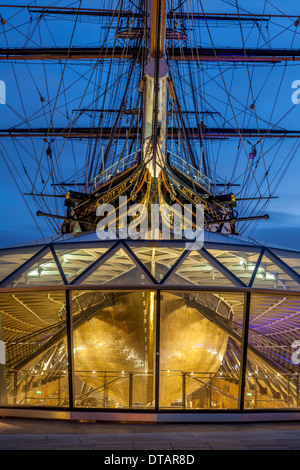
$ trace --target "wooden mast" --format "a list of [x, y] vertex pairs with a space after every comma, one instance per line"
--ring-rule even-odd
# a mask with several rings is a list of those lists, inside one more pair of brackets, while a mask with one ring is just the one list
[[166, 0], [148, 0], [148, 20], [147, 24], [148, 32], [147, 42], [148, 52], [148, 57], [144, 79], [145, 84], [144, 103], [144, 130], [143, 157], [151, 176], [156, 178], [160, 168], [164, 165], [164, 161], [167, 127], [167, 87], [168, 69], [165, 58], [166, 17]]

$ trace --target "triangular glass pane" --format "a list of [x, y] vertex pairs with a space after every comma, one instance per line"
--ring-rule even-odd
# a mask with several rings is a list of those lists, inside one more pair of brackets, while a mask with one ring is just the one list
[[300, 290], [300, 285], [273, 262], [266, 256], [263, 256], [262, 260], [259, 267], [254, 281], [252, 287], [259, 288], [269, 289], [286, 290]]
[[272, 249], [271, 251], [282, 261], [295, 271], [296, 273], [300, 275], [300, 252], [295, 252], [286, 250], [282, 250]]
[[4, 249], [0, 251], [0, 282], [4, 280], [8, 276], [12, 273], [34, 255], [44, 247], [36, 245], [34, 246], [23, 247]]
[[97, 268], [87, 277], [80, 283], [83, 285], [137, 285], [151, 284], [151, 283], [146, 274], [144, 274], [141, 268], [135, 264], [135, 263], [129, 256], [123, 248], [121, 248], [106, 261]]
[[63, 281], [56, 263], [50, 250], [48, 253], [43, 256], [31, 266], [27, 268], [25, 272], [20, 273], [15, 276], [6, 287], [18, 287], [41, 286], [45, 286], [58, 285], [63, 284]]
[[130, 247], [134, 253], [141, 262], [157, 281], [160, 282], [172, 267], [177, 260], [181, 255], [184, 252], [185, 248], [160, 247], [134, 246], [130, 246]]
[[225, 249], [207, 249], [208, 252], [213, 256], [246, 285], [249, 285], [252, 275], [259, 257], [259, 253], [255, 252], [229, 250]]
[[165, 280], [166, 284], [177, 285], [217, 286], [227, 286], [232, 287], [234, 284], [228, 279], [217, 269], [212, 265], [197, 251], [191, 251], [187, 258], [182, 262], [171, 276]]
[[66, 249], [56, 248], [56, 253], [63, 271], [68, 282], [71, 282], [77, 277], [94, 262], [108, 250], [108, 247], [101, 246], [96, 248], [82, 248], [78, 249], [70, 248]]

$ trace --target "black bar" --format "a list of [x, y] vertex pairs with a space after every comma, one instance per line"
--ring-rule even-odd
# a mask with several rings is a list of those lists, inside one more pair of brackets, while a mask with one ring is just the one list
[[243, 221], [254, 220], [259, 220], [263, 219], [268, 220], [269, 218], [270, 217], [266, 214], [262, 216], [244, 217], [236, 218], [220, 220], [213, 220], [205, 222], [206, 225], [220, 224], [223, 223], [235, 223]]
[[32, 59], [37, 60], [50, 60], [57, 59], [55, 60], [72, 59], [117, 59], [129, 59], [136, 58], [141, 53], [139, 48], [133, 47], [126, 48], [115, 46], [117, 47], [107, 47], [101, 46], [97, 48], [91, 47], [43, 47], [39, 48], [35, 47], [31, 48], [22, 48], [16, 47], [0, 48], [0, 60], [28, 60]]
[[74, 374], [74, 367], [73, 356], [74, 352], [73, 343], [73, 328], [72, 305], [72, 291], [68, 290], [66, 292], [66, 311], [67, 333], [67, 340], [68, 362], [68, 371], [69, 393], [69, 407], [71, 411], [74, 410], [75, 401], [74, 400], [74, 382], [73, 378]]
[[42, 197], [52, 197], [61, 198], [65, 198], [65, 195], [60, 195], [56, 194], [58, 195], [53, 194], [49, 195], [50, 194], [45, 194], [29, 193], [24, 193], [25, 196]]
[[[131, 11], [121, 10], [107, 10], [79, 8], [65, 8], [45, 7], [45, 8], [38, 6], [37, 7], [31, 6], [27, 10], [32, 13], [36, 13], [54, 15], [68, 15], [102, 17], [125, 17], [132, 18], [130, 17], [143, 18], [146, 16], [141, 13], [135, 13]], [[252, 15], [224, 14], [209, 14], [186, 12], [180, 12], [172, 11], [167, 14], [167, 19], [185, 19], [202, 20], [225, 21], [248, 21], [252, 22], [267, 21], [273, 16], [261, 15]]]
[[267, 197], [257, 197], [241, 198], [235, 198], [235, 201], [239, 201], [256, 200], [263, 200], [276, 199], [279, 197], [277, 196], [269, 196]]
[[241, 349], [240, 373], [239, 394], [239, 411], [244, 411], [245, 393], [246, 378], [247, 366], [248, 339], [249, 333], [250, 306], [251, 298], [251, 293], [247, 292], [244, 297], [245, 301], [244, 308], [243, 329]]
[[182, 372], [182, 408], [185, 409], [186, 407], [186, 373], [184, 372]]
[[279, 49], [245, 48], [247, 49], [239, 48], [190, 48], [186, 47], [184, 48], [171, 48], [167, 49], [168, 56], [170, 59], [174, 59], [185, 56], [188, 57], [188, 56], [197, 58], [197, 55], [213, 58], [217, 56], [221, 59], [222, 56], [226, 57], [231, 56], [234, 60], [234, 56], [243, 57], [247, 60], [253, 57], [281, 58], [286, 57], [300, 57], [300, 49]]
[[58, 269], [61, 276], [64, 284], [67, 285], [68, 283], [64, 272], [55, 250], [52, 244], [50, 244], [50, 249], [53, 257]]
[[161, 293], [158, 289], [156, 292], [156, 343], [155, 348], [156, 346], [155, 367], [155, 412], [159, 412], [159, 395], [160, 373], [160, 315], [161, 309]]
[[254, 281], [259, 267], [265, 251], [265, 247], [263, 247], [261, 252], [256, 263], [256, 265], [253, 272], [248, 285], [250, 287], [252, 287]]

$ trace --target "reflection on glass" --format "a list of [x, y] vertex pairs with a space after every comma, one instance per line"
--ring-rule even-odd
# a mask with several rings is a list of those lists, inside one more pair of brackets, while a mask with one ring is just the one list
[[154, 292], [127, 292], [115, 293], [111, 292], [80, 291], [74, 293], [72, 302], [73, 320], [74, 370], [75, 371], [76, 397], [75, 403], [77, 407], [140, 408], [152, 408], [155, 404], [154, 390], [155, 318], [156, 302]]
[[67, 342], [65, 298], [65, 293], [53, 292], [38, 292], [34, 293], [22, 292], [15, 292], [15, 294], [0, 294], [0, 348], [4, 346], [5, 350], [1, 349], [0, 356], [0, 393], [1, 405], [28, 406], [64, 407], [69, 406]]
[[241, 333], [234, 322], [242, 324], [243, 309], [237, 308], [236, 314], [232, 305], [243, 305], [243, 295], [237, 301], [236, 294], [224, 296], [220, 294], [208, 293], [174, 293], [164, 292], [161, 307], [160, 354], [160, 380], [159, 403], [161, 408], [236, 408], [238, 404], [238, 397], [240, 362], [240, 353]]

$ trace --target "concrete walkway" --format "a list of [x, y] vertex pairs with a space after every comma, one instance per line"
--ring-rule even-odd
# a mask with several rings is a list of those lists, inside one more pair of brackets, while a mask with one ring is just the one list
[[139, 450], [152, 451], [152, 450], [173, 452], [179, 450], [187, 451], [210, 450], [300, 450], [300, 422], [261, 423], [229, 424], [116, 424], [37, 420], [10, 418], [0, 419], [0, 450], [79, 450], [132, 451]]

